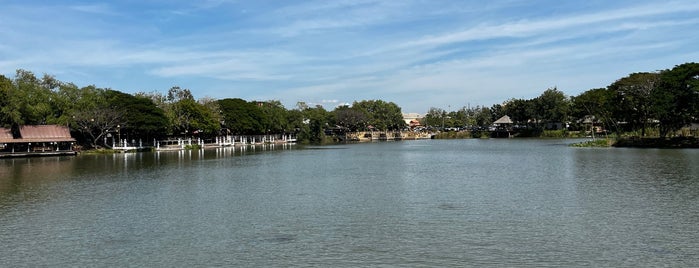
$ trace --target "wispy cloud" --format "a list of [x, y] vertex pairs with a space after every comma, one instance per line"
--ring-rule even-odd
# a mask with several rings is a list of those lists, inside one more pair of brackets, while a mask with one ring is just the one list
[[12, 74], [16, 68], [67, 75], [58, 78], [81, 84], [104, 83], [111, 87], [131, 91], [153, 88], [167, 89], [175, 83], [206, 95], [262, 99], [281, 99], [288, 105], [300, 100], [312, 100], [318, 104], [331, 99], [333, 104], [375, 98], [396, 102], [408, 111], [421, 112], [432, 106], [498, 103], [509, 97], [533, 97], [549, 86], [557, 86], [572, 93], [594, 87], [602, 87], [628, 73], [667, 68], [683, 62], [699, 60], [696, 48], [699, 38], [691, 34], [699, 25], [699, 3], [646, 1], [570, 3], [505, 0], [471, 3], [460, 1], [387, 1], [371, 0], [254, 2], [219, 0], [184, 2], [159, 1], [126, 5], [118, 2], [102, 3], [81, 0], [48, 5], [40, 1], [26, 0], [7, 3], [0, 11], [0, 73]]

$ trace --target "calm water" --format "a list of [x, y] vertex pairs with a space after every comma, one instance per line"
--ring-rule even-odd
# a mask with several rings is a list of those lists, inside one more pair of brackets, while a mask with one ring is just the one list
[[80, 266], [188, 267], [193, 266], [275, 267], [413, 267], [496, 266], [535, 267], [558, 266], [629, 267], [699, 267], [699, 150], [580, 149], [565, 146], [573, 140], [475, 140], [404, 141], [313, 147], [292, 146], [229, 148], [216, 150], [0, 160], [0, 266]]

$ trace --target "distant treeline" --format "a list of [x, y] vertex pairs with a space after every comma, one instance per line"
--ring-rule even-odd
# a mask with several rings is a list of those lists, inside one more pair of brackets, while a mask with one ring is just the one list
[[[350, 106], [340, 106], [329, 112], [321, 106], [311, 107], [300, 101], [293, 109], [287, 109], [278, 101], [248, 101], [237, 98], [217, 99], [207, 98], [195, 99], [188, 89], [173, 87], [165, 94], [157, 92], [129, 94], [107, 88], [98, 88], [94, 86], [79, 87], [72, 83], [59, 81], [53, 76], [46, 74], [39, 78], [29, 71], [19, 69], [13, 80], [0, 74], [0, 126], [15, 128], [21, 125], [56, 124], [69, 126], [78, 139], [87, 145], [97, 147], [105, 145], [105, 137], [112, 134], [133, 139], [159, 139], [170, 136], [209, 138], [221, 134], [244, 135], [295, 133], [300, 140], [315, 142], [323, 140], [325, 131], [332, 128], [348, 131], [375, 130], [400, 130], [407, 127], [402, 116], [401, 108], [394, 103], [381, 100], [368, 100], [356, 101]], [[487, 127], [503, 115], [509, 115], [516, 125], [540, 130], [553, 123], [564, 123], [571, 127], [581, 127], [585, 119], [592, 120], [615, 132], [639, 131], [643, 137], [647, 129], [657, 129], [660, 136], [665, 136], [699, 119], [699, 63], [685, 63], [672, 69], [655, 72], [635, 73], [620, 79], [605, 88], [592, 89], [570, 98], [556, 88], [545, 90], [540, 96], [533, 99], [511, 99], [491, 107], [464, 107], [459, 110], [448, 112], [439, 108], [431, 108], [421, 121], [422, 126], [437, 129], [442, 128]]]
[[540, 130], [553, 125], [565, 125], [573, 129], [582, 129], [594, 124], [616, 133], [630, 133], [640, 136], [646, 136], [646, 131], [652, 131], [661, 137], [665, 137], [694, 122], [699, 121], [699, 63], [685, 63], [671, 69], [654, 72], [633, 73], [616, 81], [607, 87], [588, 90], [576, 96], [569, 97], [555, 88], [545, 90], [540, 96], [532, 99], [510, 99], [501, 104], [496, 104], [490, 107], [465, 107], [457, 111], [448, 112], [439, 108], [431, 108], [423, 120], [423, 124], [434, 126], [457, 127], [487, 126], [504, 115], [508, 115], [518, 127]]

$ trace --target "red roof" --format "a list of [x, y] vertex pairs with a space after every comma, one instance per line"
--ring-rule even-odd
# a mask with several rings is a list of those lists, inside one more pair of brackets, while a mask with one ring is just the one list
[[74, 142], [75, 140], [70, 134], [69, 128], [67, 126], [53, 125], [34, 125], [30, 126], [20, 126], [20, 134], [21, 138], [15, 140], [13, 137], [10, 129], [0, 129], [0, 142], [7, 143], [17, 143], [40, 142]]
[[11, 142], [15, 139], [14, 138], [12, 134], [11, 129], [7, 128], [0, 128], [0, 143], [6, 143]]

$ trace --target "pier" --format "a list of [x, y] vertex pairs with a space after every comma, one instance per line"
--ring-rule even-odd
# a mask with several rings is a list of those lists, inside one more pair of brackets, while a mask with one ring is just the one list
[[240, 146], [262, 144], [277, 144], [296, 143], [297, 139], [295, 135], [289, 134], [274, 134], [270, 135], [234, 135], [218, 136], [211, 139], [204, 139], [191, 137], [185, 138], [172, 138], [164, 140], [154, 140], [151, 142], [145, 142], [142, 140], [137, 140], [128, 141], [124, 139], [112, 143], [111, 149], [119, 151], [145, 151], [154, 150], [159, 151], [176, 150], [180, 150], [196, 148], [224, 147], [233, 146]]

